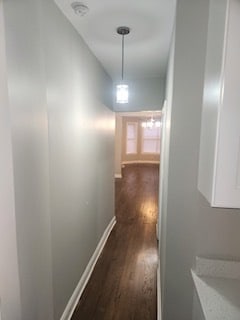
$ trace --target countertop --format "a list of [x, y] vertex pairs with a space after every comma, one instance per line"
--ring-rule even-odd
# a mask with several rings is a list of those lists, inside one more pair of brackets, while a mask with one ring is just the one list
[[231, 279], [216, 277], [203, 276], [199, 276], [192, 270], [192, 275], [198, 297], [206, 320], [240, 320], [240, 279]]

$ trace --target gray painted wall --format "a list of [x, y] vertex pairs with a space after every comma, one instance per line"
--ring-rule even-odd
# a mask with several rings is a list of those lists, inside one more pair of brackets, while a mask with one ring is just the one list
[[129, 102], [126, 104], [120, 104], [116, 103], [115, 98], [115, 87], [117, 83], [116, 82], [113, 86], [114, 111], [119, 112], [129, 112], [147, 110], [161, 110], [163, 105], [165, 92], [165, 79], [161, 78], [146, 78], [142, 79], [127, 80], [126, 82], [129, 87]]
[[49, 202], [49, 176], [47, 108], [45, 78], [45, 70], [41, 45], [41, 33], [40, 2], [34, 1], [4, 1], [4, 7], [8, 80], [8, 87], [11, 118], [11, 127], [13, 151], [14, 183], [17, 238], [22, 314], [22, 319], [52, 319], [52, 285]]
[[14, 199], [14, 185], [13, 176], [12, 153], [12, 148], [10, 124], [10, 114], [8, 97], [5, 47], [4, 26], [2, 1], [0, 1], [0, 71], [1, 69], [0, 76], [0, 177], [0, 232], [1, 237], [0, 246], [0, 320], [18, 320], [21, 313], [19, 276], [18, 271], [18, 262], [16, 236], [16, 225]]
[[59, 319], [104, 231], [114, 214], [113, 198], [114, 190], [114, 129], [115, 125], [114, 114], [106, 105], [111, 107], [112, 100], [111, 81], [83, 41], [52, 1], [44, 0], [20, 1], [4, 1], [9, 98], [11, 117], [11, 127], [13, 155], [16, 226], [22, 314], [17, 319], [26, 320]]
[[201, 115], [205, 62], [209, 1], [184, 0], [178, 2], [176, 14], [176, 27], [175, 46], [173, 64], [174, 73], [169, 79], [172, 90], [167, 93], [167, 100], [172, 100], [172, 104], [170, 138], [169, 169], [168, 175], [163, 177], [168, 180], [167, 195], [165, 199], [167, 208], [165, 225], [166, 243], [164, 286], [163, 320], [192, 319], [193, 285], [190, 270], [194, 265], [196, 255], [205, 255], [219, 257], [235, 257], [240, 258], [240, 250], [239, 246], [240, 238], [240, 210], [211, 208], [207, 201], [202, 197], [197, 188], [198, 166]]
[[173, 88], [168, 93], [167, 100], [172, 101], [170, 138], [169, 161], [167, 198], [166, 240], [166, 245], [164, 289], [163, 320], [169, 320], [181, 319], [190, 320], [192, 316], [193, 285], [190, 272], [195, 257], [196, 229], [196, 221], [198, 209], [198, 199], [197, 182], [198, 162], [201, 110], [205, 56], [208, 12], [208, 1], [184, 0], [178, 2], [176, 12], [176, 21], [175, 44], [173, 64], [173, 74], [168, 85]]
[[115, 121], [114, 114], [97, 99], [102, 91], [110, 89], [111, 82], [95, 58], [66, 19], [56, 8], [54, 4], [44, 1], [44, 18], [45, 52], [49, 124], [51, 213], [53, 270], [53, 286], [55, 318], [59, 318], [64, 308], [88, 262], [104, 230], [114, 214], [114, 135]]
[[161, 299], [162, 305], [164, 302], [164, 285], [165, 279], [166, 255], [166, 239], [167, 225], [166, 227], [167, 219], [168, 179], [169, 159], [170, 138], [171, 128], [172, 97], [173, 89], [174, 63], [175, 41], [175, 29], [174, 29], [172, 37], [169, 59], [167, 76], [166, 85], [166, 98], [164, 106], [162, 113], [162, 138], [160, 158], [160, 176], [159, 199], [159, 229], [158, 227], [159, 234], [158, 238], [160, 239], [159, 246], [160, 266], [161, 288]]
[[240, 241], [240, 210], [238, 209], [210, 208], [208, 203], [204, 197], [199, 193], [198, 196], [198, 208], [197, 227], [196, 232], [197, 236], [196, 249], [196, 255], [200, 256], [204, 256], [222, 258], [234, 258], [238, 260], [240, 259], [240, 249], [239, 245]]
[[115, 140], [115, 176], [119, 177], [118, 178], [122, 176], [122, 169], [121, 165], [122, 157], [122, 116], [118, 114], [116, 114], [116, 121]]

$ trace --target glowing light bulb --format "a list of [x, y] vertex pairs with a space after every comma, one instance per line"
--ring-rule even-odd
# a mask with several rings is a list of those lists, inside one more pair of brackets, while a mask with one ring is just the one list
[[116, 102], [118, 103], [125, 104], [123, 103], [128, 103], [128, 85], [124, 84], [119, 84], [121, 85], [117, 85]]

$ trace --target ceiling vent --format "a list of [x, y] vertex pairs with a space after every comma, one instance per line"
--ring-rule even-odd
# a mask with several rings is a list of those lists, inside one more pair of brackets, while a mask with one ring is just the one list
[[73, 2], [71, 5], [72, 9], [74, 10], [75, 14], [82, 16], [86, 15], [88, 13], [89, 9], [86, 5], [80, 2]]

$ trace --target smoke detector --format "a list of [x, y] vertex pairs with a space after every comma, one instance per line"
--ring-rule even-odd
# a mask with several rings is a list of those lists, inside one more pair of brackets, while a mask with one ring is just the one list
[[82, 16], [86, 15], [89, 10], [89, 8], [84, 4], [80, 2], [73, 2], [71, 5], [72, 9], [74, 10], [75, 14]]

